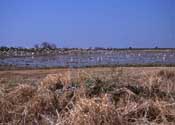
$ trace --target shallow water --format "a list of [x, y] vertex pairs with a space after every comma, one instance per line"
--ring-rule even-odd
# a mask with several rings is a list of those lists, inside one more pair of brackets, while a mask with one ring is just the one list
[[84, 67], [88, 66], [107, 65], [115, 65], [134, 64], [175, 64], [175, 52], [152, 52], [136, 51], [132, 52], [126, 51], [115, 51], [117, 52], [107, 51], [109, 52], [105, 52], [96, 54], [95, 53], [91, 54], [75, 54], [67, 55], [69, 54], [61, 55], [49, 56], [29, 57], [13, 57], [0, 59], [0, 65], [3, 66], [9, 66], [7, 65], [18, 67], [25, 67], [36, 68], [55, 67]]

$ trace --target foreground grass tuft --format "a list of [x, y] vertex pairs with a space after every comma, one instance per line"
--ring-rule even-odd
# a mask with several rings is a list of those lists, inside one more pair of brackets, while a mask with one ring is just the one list
[[32, 124], [47, 125], [110, 125], [147, 124], [175, 124], [175, 86], [174, 82], [175, 78], [175, 72], [170, 70], [160, 70], [157, 72], [148, 73], [142, 72], [135, 74], [129, 73], [120, 69], [112, 69], [107, 72], [96, 72], [88, 73], [82, 70], [77, 72], [76, 76], [74, 71], [72, 79], [70, 74], [49, 74], [37, 84], [18, 84], [15, 86], [0, 88], [0, 124], [23, 124], [30, 125]]

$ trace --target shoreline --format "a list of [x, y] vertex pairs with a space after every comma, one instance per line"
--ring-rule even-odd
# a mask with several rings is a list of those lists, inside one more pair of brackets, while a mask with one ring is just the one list
[[137, 68], [142, 67], [149, 67], [147, 68], [151, 67], [149, 68], [158, 67], [175, 67], [175, 64], [124, 64], [122, 65], [96, 65], [92, 66], [76, 67], [65, 67], [61, 66], [53, 67], [23, 67], [7, 66], [0, 66], [0, 71], [20, 70], [43, 70], [58, 69], [80, 69], [93, 68], [91, 69], [96, 68], [124, 68], [133, 67]]

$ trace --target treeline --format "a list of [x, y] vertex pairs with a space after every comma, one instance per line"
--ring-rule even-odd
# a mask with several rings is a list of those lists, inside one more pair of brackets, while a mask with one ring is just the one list
[[[16, 50], [26, 51], [29, 50], [27, 51], [32, 50], [52, 50], [61, 49], [60, 47], [59, 49], [56, 45], [56, 44], [51, 43], [47, 42], [43, 42], [39, 44], [35, 44], [32, 48], [18, 47], [12, 47], [2, 46], [0, 47], [0, 51]], [[134, 48], [130, 46], [131, 47], [125, 48], [112, 48], [96, 47], [92, 47], [86, 48], [87, 51], [88, 50], [163, 50], [172, 49], [174, 50], [175, 48], [160, 48], [156, 46], [157, 47], [151, 48]], [[65, 51], [68, 50], [85, 50], [86, 49], [85, 48], [61, 48], [65, 50]]]
[[50, 50], [58, 49], [57, 48], [56, 44], [45, 42], [40, 43], [42, 44], [36, 44], [32, 47], [31, 48], [19, 47], [13, 47], [1, 46], [0, 49], [1, 51], [16, 50], [38, 50], [36, 49], [41, 50], [47, 49]]

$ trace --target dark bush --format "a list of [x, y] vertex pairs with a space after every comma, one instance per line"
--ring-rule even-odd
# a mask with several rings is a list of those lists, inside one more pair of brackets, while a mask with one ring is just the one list
[[44, 43], [34, 45], [34, 48], [37, 49], [56, 49], [58, 47], [56, 45], [51, 43], [46, 42], [42, 42]]

